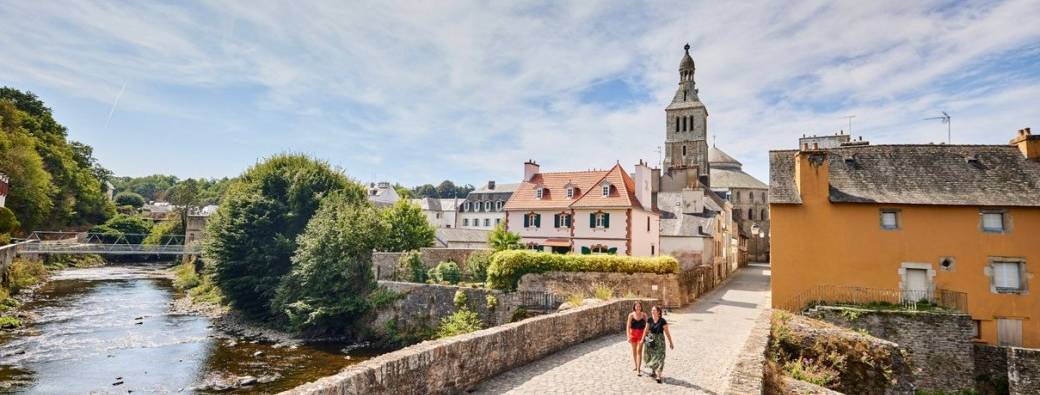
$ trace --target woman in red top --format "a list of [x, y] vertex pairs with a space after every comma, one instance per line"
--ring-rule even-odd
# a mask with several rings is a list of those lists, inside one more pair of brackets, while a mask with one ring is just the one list
[[628, 336], [628, 340], [631, 345], [635, 367], [633, 370], [637, 372], [637, 376], [641, 376], [641, 372], [640, 368], [643, 350], [643, 340], [647, 317], [643, 310], [640, 302], [636, 302], [633, 306], [633, 310], [628, 316], [626, 324], [626, 331]]

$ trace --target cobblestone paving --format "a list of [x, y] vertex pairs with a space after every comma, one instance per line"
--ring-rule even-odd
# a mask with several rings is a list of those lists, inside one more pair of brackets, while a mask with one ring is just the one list
[[666, 314], [676, 349], [668, 351], [664, 373], [664, 384], [658, 384], [645, 373], [639, 378], [632, 369], [631, 350], [623, 333], [604, 337], [568, 348], [541, 360], [499, 375], [477, 386], [476, 394], [595, 394], [599, 395], [631, 393], [654, 394], [723, 394], [728, 386], [730, 373], [759, 313], [769, 305], [769, 271], [767, 266], [753, 265], [739, 271], [723, 286], [705, 295], [687, 307]]

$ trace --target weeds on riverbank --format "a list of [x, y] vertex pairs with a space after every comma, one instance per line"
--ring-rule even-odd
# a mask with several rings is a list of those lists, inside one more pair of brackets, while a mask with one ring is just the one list
[[[20, 304], [15, 296], [29, 288], [44, 281], [48, 275], [48, 271], [41, 261], [16, 258], [8, 269], [8, 286], [4, 287], [0, 286], [0, 313], [14, 310]], [[22, 325], [20, 320], [16, 317], [10, 316], [0, 316], [0, 329], [11, 329], [20, 327]]]
[[222, 305], [224, 300], [220, 291], [210, 277], [204, 273], [200, 274], [196, 258], [193, 258], [180, 264], [174, 268], [174, 277], [173, 284], [177, 289], [186, 293], [194, 303], [203, 303], [215, 305]]

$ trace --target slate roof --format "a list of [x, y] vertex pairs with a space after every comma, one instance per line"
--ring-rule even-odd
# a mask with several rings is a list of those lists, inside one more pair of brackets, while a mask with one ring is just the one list
[[710, 184], [711, 188], [718, 189], [738, 188], [761, 189], [765, 190], [770, 187], [768, 185], [739, 169], [719, 168], [712, 168], [710, 172]]
[[709, 165], [730, 164], [734, 164], [738, 166], [743, 165], [739, 161], [734, 158], [723, 151], [714, 146], [709, 147], [708, 156]]
[[[1018, 147], [1007, 145], [869, 145], [827, 149], [830, 187], [829, 198], [831, 202], [936, 205], [1006, 206], [1040, 206], [1040, 163], [1025, 159]], [[794, 181], [794, 158], [796, 150], [770, 151], [770, 185], [769, 198], [772, 203], [802, 203]]]
[[712, 211], [707, 205], [714, 205], [711, 199], [705, 199], [705, 213], [686, 213], [683, 206], [675, 204], [683, 202], [681, 192], [659, 192], [658, 197], [658, 207], [661, 213], [660, 226], [660, 235], [668, 237], [711, 237], [714, 228], [713, 223], [717, 211]]
[[512, 183], [508, 184], [496, 184], [495, 189], [488, 189], [488, 185], [486, 183], [472, 192], [479, 193], [499, 193], [514, 192], [521, 183]]
[[440, 245], [446, 246], [450, 243], [486, 243], [490, 232], [489, 230], [456, 228], [436, 228], [435, 237]]
[[410, 199], [412, 203], [418, 205], [423, 211], [455, 211], [455, 202], [461, 200], [456, 198], [427, 198]]

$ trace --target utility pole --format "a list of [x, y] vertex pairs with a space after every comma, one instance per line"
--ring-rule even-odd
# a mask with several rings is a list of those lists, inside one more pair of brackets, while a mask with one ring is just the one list
[[945, 111], [941, 111], [942, 116], [927, 118], [924, 120], [940, 120], [947, 125], [947, 144], [952, 144], [952, 129], [951, 122], [952, 118]]
[[856, 117], [856, 115], [847, 115], [843, 117], [840, 118], [846, 118], [848, 121], [848, 132], [851, 137], [852, 133], [852, 119]]
[[659, 165], [662, 167], [660, 168], [664, 168], [662, 151], [662, 147], [661, 146], [657, 146], [656, 151], [659, 155]]

